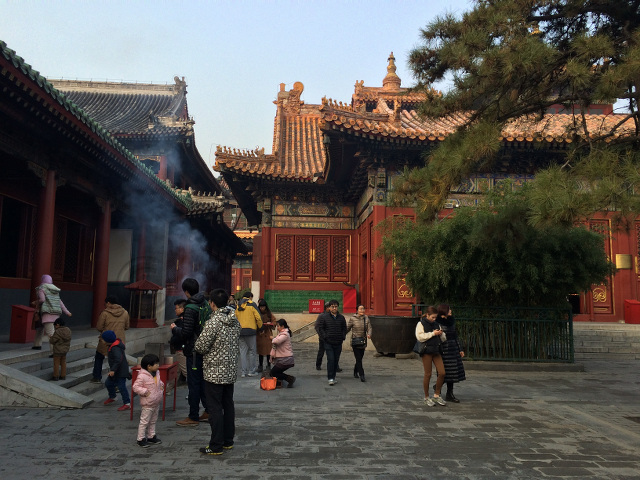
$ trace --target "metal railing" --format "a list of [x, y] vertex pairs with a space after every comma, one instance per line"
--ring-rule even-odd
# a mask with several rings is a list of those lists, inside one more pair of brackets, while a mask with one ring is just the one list
[[[459, 341], [464, 349], [466, 358], [477, 360], [574, 363], [573, 318], [571, 308], [502, 307], [452, 306]], [[417, 304], [412, 306], [412, 316], [420, 316], [427, 305]]]

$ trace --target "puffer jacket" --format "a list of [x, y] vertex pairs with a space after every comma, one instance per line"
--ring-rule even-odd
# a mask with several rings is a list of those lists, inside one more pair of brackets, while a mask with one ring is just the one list
[[342, 343], [346, 337], [347, 329], [346, 321], [343, 315], [339, 313], [334, 317], [330, 312], [323, 312], [317, 319], [315, 328], [318, 334], [320, 340], [329, 344], [338, 345]]
[[292, 357], [294, 356], [291, 342], [290, 337], [289, 329], [285, 329], [280, 331], [277, 336], [272, 339], [273, 348], [271, 352], [271, 358], [275, 358]]
[[114, 378], [116, 377], [129, 378], [129, 369], [125, 352], [125, 345], [118, 339], [108, 348], [108, 356], [109, 370], [114, 372]]
[[[177, 336], [180, 340], [183, 347], [183, 354], [188, 357], [192, 355], [195, 343], [199, 333], [199, 327], [200, 317], [199, 309], [206, 301], [204, 294], [201, 292], [190, 297], [187, 302], [183, 316], [182, 326], [177, 325], [172, 330], [172, 334]], [[187, 307], [187, 305], [192, 305], [192, 307]]]
[[215, 311], [211, 317], [206, 323], [200, 335], [195, 343], [194, 350], [203, 356], [203, 374], [205, 381], [216, 384], [231, 384], [236, 382], [237, 378], [239, 351], [240, 324], [233, 309], [228, 306]]
[[160, 375], [157, 371], [155, 377], [145, 369], [141, 368], [138, 374], [137, 378], [132, 387], [133, 391], [140, 396], [140, 405], [143, 407], [152, 407], [158, 405], [163, 399], [164, 384], [160, 379]]
[[[122, 343], [126, 342], [125, 330], [129, 329], [130, 324], [128, 312], [121, 306], [117, 304], [112, 304], [101, 312], [96, 325], [96, 329], [101, 333], [108, 330], [112, 330], [116, 334], [116, 338], [120, 339]], [[108, 347], [105, 341], [100, 337], [98, 342], [97, 351], [103, 355], [107, 356]]]
[[49, 342], [53, 347], [53, 356], [59, 356], [66, 355], [70, 349], [71, 335], [71, 331], [68, 327], [64, 326], [55, 329], [54, 334], [50, 338]]

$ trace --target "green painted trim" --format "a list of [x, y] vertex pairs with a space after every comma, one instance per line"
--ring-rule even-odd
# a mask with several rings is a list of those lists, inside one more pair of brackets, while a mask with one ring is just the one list
[[343, 302], [343, 293], [338, 291], [303, 290], [297, 291], [267, 290], [264, 297], [268, 304], [271, 311], [285, 313], [293, 313], [308, 312], [309, 308], [309, 300], [314, 299], [321, 299], [326, 302], [333, 299], [338, 300], [342, 306]]

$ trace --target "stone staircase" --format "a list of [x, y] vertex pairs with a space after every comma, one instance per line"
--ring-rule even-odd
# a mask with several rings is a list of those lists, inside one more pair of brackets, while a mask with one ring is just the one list
[[573, 322], [575, 359], [577, 362], [583, 360], [597, 359], [610, 360], [640, 360], [640, 325], [630, 324]]
[[[104, 384], [91, 383], [97, 336], [96, 330], [74, 331], [70, 349], [67, 355], [67, 374], [65, 380], [52, 381], [53, 359], [49, 357], [50, 353], [48, 343], [44, 342], [42, 350], [32, 350], [29, 345], [18, 349], [13, 344], [0, 353], [0, 406], [83, 408], [99, 397], [104, 396]], [[130, 329], [127, 333], [127, 358], [130, 366], [137, 363], [137, 356], [141, 356], [147, 343], [166, 343], [170, 334], [168, 327], [161, 327], [153, 329]], [[106, 359], [103, 364], [103, 382], [108, 370], [108, 363]]]

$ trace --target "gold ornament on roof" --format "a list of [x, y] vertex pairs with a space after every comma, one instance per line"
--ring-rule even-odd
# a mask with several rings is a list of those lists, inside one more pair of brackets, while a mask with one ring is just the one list
[[387, 74], [383, 80], [383, 90], [399, 90], [401, 85], [401, 80], [395, 72], [397, 68], [395, 64], [395, 58], [392, 51], [388, 59]]

